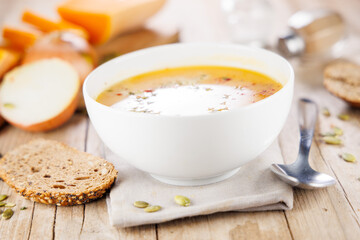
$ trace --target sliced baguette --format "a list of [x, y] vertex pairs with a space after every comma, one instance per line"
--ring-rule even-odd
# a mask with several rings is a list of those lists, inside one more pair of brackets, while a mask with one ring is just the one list
[[360, 66], [354, 63], [344, 60], [339, 60], [329, 64], [324, 71], [324, 79], [323, 83], [326, 89], [333, 94], [347, 102], [351, 105], [355, 107], [360, 107]]
[[112, 164], [103, 159], [77, 150], [57, 141], [41, 139], [37, 139], [20, 146], [4, 155], [0, 162], [0, 176], [8, 185], [16, 190], [21, 196], [34, 201], [46, 204], [55, 204], [61, 206], [68, 206], [86, 203], [103, 196], [107, 189], [111, 187], [117, 175], [117, 172]]
[[77, 106], [80, 87], [80, 83], [78, 74], [74, 68], [66, 61], [54, 58], [52, 59], [41, 60], [18, 67], [6, 74], [0, 88], [0, 110], [1, 114], [7, 121], [13, 125], [28, 131], [47, 131], [56, 128], [66, 122], [73, 114]]

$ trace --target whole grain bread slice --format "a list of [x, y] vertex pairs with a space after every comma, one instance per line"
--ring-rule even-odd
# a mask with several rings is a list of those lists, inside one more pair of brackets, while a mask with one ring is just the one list
[[354, 107], [360, 107], [360, 66], [356, 64], [346, 60], [339, 60], [329, 64], [324, 71], [324, 79], [323, 83], [326, 89], [333, 94], [338, 97], [344, 100]]
[[117, 172], [112, 164], [101, 158], [77, 150], [57, 141], [41, 139], [37, 139], [20, 146], [4, 155], [0, 162], [0, 177], [11, 187], [24, 197], [31, 200], [47, 204], [55, 204], [61, 206], [68, 206], [86, 203], [103, 196], [107, 189], [111, 187], [115, 180]]

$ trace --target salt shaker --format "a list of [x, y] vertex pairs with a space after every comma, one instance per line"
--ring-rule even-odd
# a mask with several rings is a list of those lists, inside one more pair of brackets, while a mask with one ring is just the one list
[[278, 39], [278, 49], [281, 54], [287, 57], [297, 57], [305, 59], [329, 57], [336, 49], [340, 44], [344, 38], [345, 34], [345, 24], [341, 16], [337, 13], [331, 10], [323, 9], [318, 9], [316, 10], [300, 11], [291, 16], [288, 22], [289, 30], [288, 28], [288, 33]]

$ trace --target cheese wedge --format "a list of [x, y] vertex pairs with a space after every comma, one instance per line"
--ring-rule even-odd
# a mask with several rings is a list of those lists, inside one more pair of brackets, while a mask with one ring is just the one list
[[18, 67], [6, 74], [0, 88], [0, 111], [3, 118], [13, 125], [25, 130], [34, 132], [51, 130], [65, 123], [73, 114], [77, 106], [80, 83], [78, 73], [68, 62], [55, 58], [38, 61]]
[[4, 26], [3, 31], [3, 38], [6, 40], [12, 45], [20, 49], [25, 49], [33, 45], [36, 41], [41, 35], [42, 34], [38, 31], [34, 30], [30, 30], [30, 29], [26, 30], [19, 28], [7, 26]]
[[26, 10], [25, 12], [24, 10], [22, 17], [22, 21], [32, 25], [36, 27], [40, 30], [46, 33], [49, 32], [61, 30], [67, 30], [77, 34], [82, 37], [86, 39], [88, 39], [89, 35], [85, 29], [77, 25], [71, 23], [64, 20], [58, 21], [51, 20], [37, 14], [28, 10]]
[[75, 24], [80, 25], [88, 31], [90, 36], [90, 42], [95, 44], [104, 43], [114, 36], [132, 29], [134, 29], [142, 25], [147, 19], [158, 11], [164, 4], [166, 0], [104, 0], [100, 1], [96, 0], [69, 0], [58, 7], [58, 12], [63, 19]]

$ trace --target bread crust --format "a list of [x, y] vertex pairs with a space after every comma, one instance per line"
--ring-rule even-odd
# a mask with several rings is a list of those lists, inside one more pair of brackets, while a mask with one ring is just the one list
[[[89, 188], [85, 190], [68, 191], [65, 189], [61, 191], [57, 189], [37, 190], [35, 186], [28, 185], [27, 187], [19, 186], [22, 184], [16, 183], [16, 179], [17, 173], [14, 172], [14, 169], [3, 169], [6, 165], [6, 161], [14, 161], [9, 158], [14, 158], [14, 152], [22, 148], [27, 147], [39, 142], [47, 142], [44, 144], [56, 144], [65, 151], [74, 151], [86, 158], [95, 159], [91, 154], [79, 151], [60, 142], [57, 142], [52, 140], [36, 139], [13, 150], [5, 154], [0, 160], [0, 178], [24, 198], [37, 202], [47, 204], [55, 204], [59, 206], [69, 206], [83, 204], [102, 197], [111, 187], [115, 181], [117, 176], [117, 171], [112, 164], [101, 158], [95, 158], [100, 161], [110, 168], [106, 175], [106, 179], [98, 185]], [[20, 155], [17, 159], [21, 159]]]

